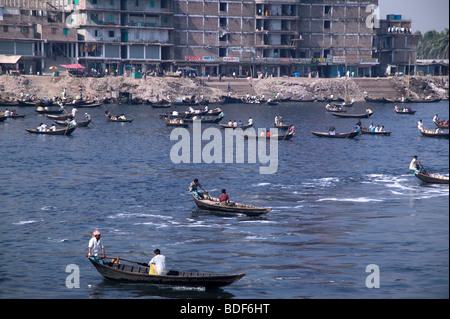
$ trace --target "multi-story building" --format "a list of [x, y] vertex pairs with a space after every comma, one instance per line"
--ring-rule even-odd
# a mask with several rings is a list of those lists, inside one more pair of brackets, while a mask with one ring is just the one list
[[416, 57], [416, 50], [420, 36], [413, 34], [411, 20], [403, 19], [401, 15], [390, 14], [384, 19], [380, 20], [380, 28], [376, 28], [376, 36], [374, 42], [376, 50], [374, 57], [378, 58], [379, 63], [379, 67], [377, 70], [377, 75], [388, 75], [398, 73], [407, 74], [411, 74], [415, 73]]
[[379, 75], [388, 63], [392, 70], [408, 72], [405, 67], [415, 64], [416, 39], [412, 34], [387, 32], [395, 28], [410, 28], [410, 21], [393, 19], [381, 20], [379, 26], [372, 19], [379, 0], [50, 0], [46, 1], [30, 0], [0, 0], [0, 55], [15, 55], [19, 57], [20, 68], [27, 73], [46, 70], [52, 63], [81, 63], [88, 69], [116, 71], [120, 74], [128, 70], [145, 71], [156, 69], [174, 70], [186, 66], [196, 68], [198, 74], [251, 76], [255, 77], [260, 74], [277, 76], [288, 75], [334, 77], [348, 73], [357, 76]]
[[201, 68], [201, 72], [228, 74], [235, 73], [241, 75], [254, 74], [292, 75], [296, 73], [308, 74], [312, 71], [321, 76], [336, 76], [349, 70], [360, 75], [370, 75], [372, 66], [377, 63], [372, 58], [374, 29], [368, 26], [367, 21], [373, 13], [369, 6], [378, 4], [378, 0], [308, 0], [304, 1], [294, 0], [175, 0], [175, 27], [177, 31], [174, 61], [180, 65], [187, 64]]
[[53, 62], [80, 63], [88, 69], [95, 68], [98, 72], [107, 69], [121, 73], [126, 69], [141, 71], [163, 67], [163, 63], [171, 60], [173, 22], [172, 1], [162, 0], [55, 0], [48, 1], [28, 0], [0, 0], [0, 54], [21, 56], [19, 68], [27, 73], [30, 67], [33, 73], [46, 70]]

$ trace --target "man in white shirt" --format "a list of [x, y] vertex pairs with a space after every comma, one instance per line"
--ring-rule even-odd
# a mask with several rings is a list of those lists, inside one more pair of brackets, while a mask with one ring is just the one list
[[165, 260], [165, 256], [160, 254], [161, 253], [159, 249], [155, 249], [154, 251], [155, 257], [153, 257], [150, 261], [148, 265], [150, 266], [150, 270], [149, 274], [152, 275], [163, 275], [167, 274], [168, 271], [166, 269]]
[[104, 247], [100, 232], [101, 231], [95, 230], [92, 237], [89, 242], [88, 248], [89, 252], [89, 256], [98, 256], [101, 250], [103, 257], [105, 257], [106, 256]]
[[411, 160], [409, 168], [410, 172], [414, 174], [416, 171], [420, 171], [422, 167], [422, 166], [418, 160], [417, 161], [418, 157], [417, 155]]

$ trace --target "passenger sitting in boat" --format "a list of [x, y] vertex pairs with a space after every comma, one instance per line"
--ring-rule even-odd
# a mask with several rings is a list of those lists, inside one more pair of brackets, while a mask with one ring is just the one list
[[55, 124], [52, 124], [50, 128], [50, 131], [56, 131], [56, 127]]
[[165, 256], [161, 254], [160, 250], [155, 248], [154, 252], [155, 256], [152, 258], [148, 264], [150, 267], [149, 275], [166, 275], [168, 272], [166, 268], [165, 261]]
[[75, 119], [72, 119], [69, 123], [69, 127], [75, 127], [77, 124]]
[[385, 126], [381, 126], [380, 130], [378, 131], [381, 132], [385, 132], [386, 131], [384, 127]]
[[266, 136], [268, 137], [272, 136], [271, 135], [270, 131], [268, 130], [267, 129]]
[[228, 194], [227, 194], [225, 189], [222, 189], [222, 193], [219, 197], [220, 206], [221, 205], [223, 205], [228, 206], [230, 203]]
[[381, 126], [377, 125], [374, 131], [375, 132], [380, 132], [380, 127]]
[[232, 124], [233, 127], [237, 127], [237, 122], [235, 119]]
[[372, 132], [374, 132], [375, 127], [372, 122], [369, 127], [369, 131]]
[[123, 114], [122, 114], [117, 118], [121, 120], [126, 120], [126, 116]]
[[234, 123], [230, 120], [227, 125], [231, 127], [233, 124]]

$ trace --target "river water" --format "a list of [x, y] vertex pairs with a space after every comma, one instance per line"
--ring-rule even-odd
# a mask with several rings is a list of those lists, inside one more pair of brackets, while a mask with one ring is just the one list
[[[396, 115], [391, 104], [356, 103], [347, 113], [362, 113], [368, 106], [375, 112], [370, 119], [362, 119], [363, 125], [378, 124], [393, 132], [391, 136], [360, 135], [354, 139], [329, 139], [312, 136], [310, 130], [325, 131], [326, 126], [335, 126], [337, 132], [350, 132], [357, 120], [337, 118], [326, 112], [323, 103], [282, 103], [277, 106], [232, 104], [222, 105], [225, 115], [224, 123], [230, 119], [246, 121], [251, 115], [257, 128], [269, 128], [276, 115], [281, 115], [288, 124], [295, 124], [297, 133], [292, 140], [278, 142], [278, 170], [274, 175], [259, 174], [260, 163], [227, 164], [223, 163], [173, 163], [169, 154], [175, 142], [168, 138], [171, 131], [157, 115], [163, 111], [146, 106], [107, 105], [111, 113], [123, 113], [135, 119], [132, 123], [108, 123], [103, 115], [106, 106], [93, 109], [79, 109], [80, 113], [89, 112], [94, 122], [87, 128], [77, 128], [71, 137], [28, 134], [24, 128], [35, 127], [41, 122], [52, 123], [26, 106], [17, 108], [18, 112], [26, 114], [26, 118], [0, 123], [1, 156], [0, 209], [0, 231], [2, 266], [0, 270], [0, 298], [183, 298], [289, 299], [300, 298], [449, 298], [449, 186], [425, 184], [408, 172], [409, 163], [415, 154], [429, 172], [449, 175], [449, 140], [422, 137], [415, 124], [421, 118], [427, 127], [435, 127], [431, 120], [437, 112], [441, 118], [449, 119], [449, 102], [443, 101], [438, 103], [408, 105], [418, 112], [414, 115]], [[227, 273], [247, 273], [242, 280], [230, 286], [211, 291], [149, 287], [111, 282], [103, 278], [86, 259], [88, 241], [96, 227], [101, 231], [107, 255], [148, 262], [158, 247], [166, 257], [169, 268], [190, 271], [209, 271]], [[272, 208], [272, 212], [262, 217], [233, 216], [198, 210], [187, 190], [187, 184], [197, 177], [207, 191], [218, 196], [221, 188], [226, 188], [232, 200]], [[380, 287], [368, 289], [365, 281], [371, 273], [366, 271], [367, 265], [377, 265]], [[68, 288], [65, 281], [72, 272], [70, 266], [79, 269], [80, 288]]]

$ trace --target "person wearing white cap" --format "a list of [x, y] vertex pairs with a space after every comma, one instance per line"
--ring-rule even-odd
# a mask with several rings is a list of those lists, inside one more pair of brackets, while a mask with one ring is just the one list
[[101, 250], [104, 258], [106, 256], [104, 247], [100, 232], [101, 231], [95, 230], [91, 239], [90, 239], [88, 247], [89, 251], [88, 255], [91, 256], [98, 256]]

